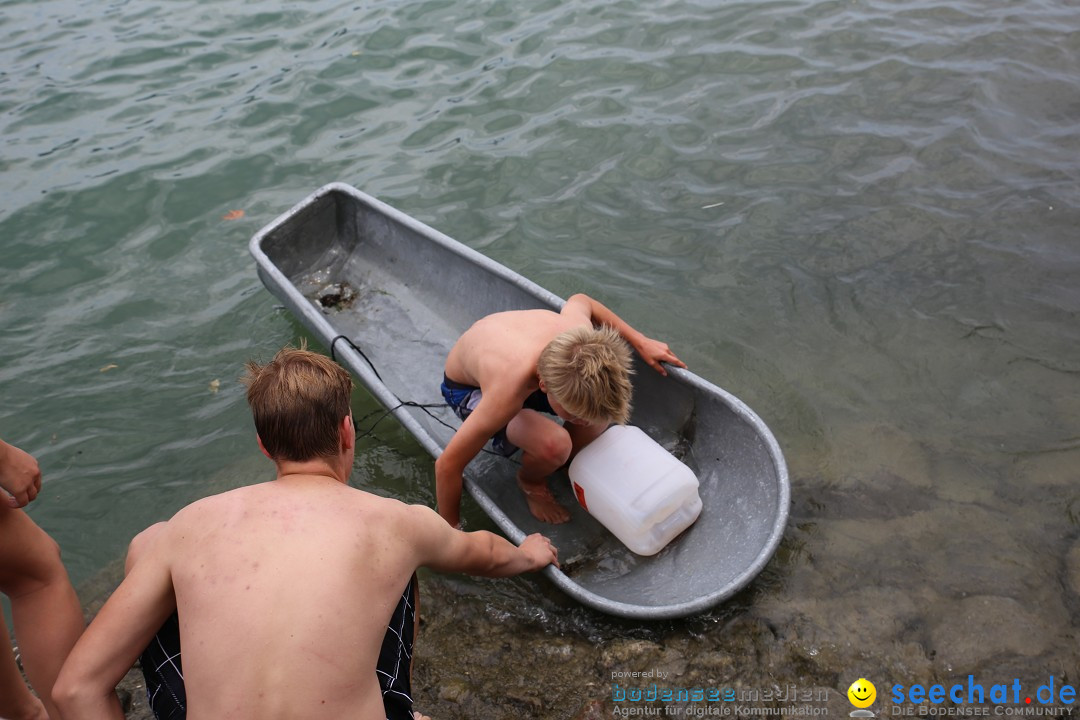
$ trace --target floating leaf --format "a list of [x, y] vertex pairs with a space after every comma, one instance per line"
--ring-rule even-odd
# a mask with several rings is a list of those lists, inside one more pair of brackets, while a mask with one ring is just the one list
[[119, 367], [118, 364], [110, 363], [100, 368], [99, 372], [103, 373], [108, 371]]
[[242, 218], [245, 214], [243, 210], [239, 209], [235, 209], [230, 211], [224, 215], [222, 219], [227, 220], [236, 220]]
[[220, 385], [220, 379], [215, 379], [209, 383], [209, 388], [210, 392], [215, 394], [219, 391]]

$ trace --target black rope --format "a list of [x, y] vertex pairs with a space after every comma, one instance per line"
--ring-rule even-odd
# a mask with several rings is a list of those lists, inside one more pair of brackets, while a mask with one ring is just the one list
[[[447, 407], [445, 403], [422, 404], [411, 401], [400, 401], [398, 405], [390, 409], [383, 410], [381, 416], [366, 430], [362, 432], [357, 431], [357, 438], [358, 440], [372, 433], [377, 425], [399, 408], [404, 407], [413, 407], [421, 409], [432, 418], [444, 426], [456, 432], [458, 428], [446, 422], [428, 410], [428, 408], [436, 408]], [[365, 416], [355, 423], [358, 426], [380, 410], [375, 410]]]
[[[379, 409], [372, 411], [353, 424], [356, 429], [356, 439], [359, 440], [372, 434], [377, 426], [387, 417], [402, 407], [411, 407], [421, 409], [430, 417], [445, 427], [455, 432], [459, 427], [450, 424], [430, 411], [429, 408], [445, 408], [449, 406], [444, 403], [419, 403], [412, 401], [403, 401], [399, 400], [398, 404], [392, 408], [383, 410], [381, 415], [375, 420], [367, 430], [361, 432], [358, 427], [374, 414], [378, 413]], [[330, 344], [331, 358], [337, 363], [335, 348], [337, 341], [343, 340], [358, 353], [364, 359], [380, 381], [384, 382], [371, 360], [367, 356], [351, 339], [344, 335], [337, 335]], [[506, 457], [499, 453], [483, 448], [482, 452], [501, 457]]]
[[343, 340], [364, 359], [380, 381], [384, 382], [371, 360], [367, 356], [351, 339], [344, 335], [339, 335], [332, 339], [330, 347], [331, 357], [336, 363], [337, 361], [335, 350], [335, 346], [338, 340]]
[[[380, 410], [378, 409], [372, 411], [353, 424], [357, 427], [356, 437], [358, 441], [372, 434], [377, 426], [387, 417], [401, 407], [412, 407], [422, 409], [425, 413], [445, 427], [456, 432], [458, 427], [450, 424], [428, 410], [428, 408], [444, 408], [449, 407], [444, 403], [423, 404], [410, 401], [401, 401], [395, 407], [382, 411], [382, 413], [368, 429], [361, 432], [358, 426]], [[506, 459], [517, 464], [514, 460], [499, 453], [482, 447], [482, 452]]]
[[[375, 409], [353, 424], [357, 429], [355, 439], [359, 440], [372, 434], [378, 424], [388, 416], [401, 407], [412, 407], [421, 409], [433, 419], [445, 427], [455, 432], [459, 429], [431, 412], [428, 408], [436, 408], [449, 407], [444, 403], [423, 404], [412, 401], [402, 401], [394, 407], [383, 411], [382, 415], [365, 431], [360, 432], [358, 428], [360, 424], [379, 411]], [[335, 346], [339, 340], [343, 340], [363, 358], [380, 381], [385, 382], [368, 356], [348, 337], [344, 335], [337, 335], [332, 340], [330, 345], [331, 359], [337, 362]], [[483, 448], [482, 452], [501, 457], [506, 457], [499, 453]]]

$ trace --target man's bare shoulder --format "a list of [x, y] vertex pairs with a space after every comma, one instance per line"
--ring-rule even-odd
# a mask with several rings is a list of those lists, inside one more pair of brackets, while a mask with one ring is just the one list
[[252, 496], [263, 493], [270, 481], [267, 482], [246, 486], [208, 496], [192, 502], [181, 509], [174, 515], [170, 522], [178, 525], [195, 521], [199, 518], [211, 514], [218, 513], [243, 504]]
[[303, 494], [313, 498], [315, 493], [328, 493], [334, 495], [334, 504], [341, 504], [356, 508], [367, 507], [388, 513], [401, 513], [411, 506], [394, 498], [383, 497], [345, 484], [329, 482], [320, 483], [321, 487], [304, 488], [296, 484], [289, 484], [280, 480], [271, 480], [209, 496], [193, 502], [176, 513], [171, 521], [178, 525], [201, 522], [213, 516], [247, 510], [267, 503], [288, 502], [292, 495]]
[[396, 499], [377, 496], [363, 491], [355, 490], [349, 498], [356, 508], [360, 509], [398, 526], [398, 532], [410, 532], [420, 529], [428, 523], [437, 520], [444, 522], [433, 509], [424, 505], [406, 503]]

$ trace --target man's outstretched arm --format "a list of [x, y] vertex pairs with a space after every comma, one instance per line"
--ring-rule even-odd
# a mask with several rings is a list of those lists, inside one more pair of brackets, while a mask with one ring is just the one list
[[464, 532], [450, 527], [432, 509], [421, 506], [412, 506], [409, 511], [413, 513], [411, 524], [415, 531], [422, 565], [440, 572], [455, 572], [492, 577], [507, 577], [544, 568], [551, 563], [558, 566], [557, 551], [548, 539], [539, 533], [528, 536], [519, 547], [499, 535], [486, 531]]

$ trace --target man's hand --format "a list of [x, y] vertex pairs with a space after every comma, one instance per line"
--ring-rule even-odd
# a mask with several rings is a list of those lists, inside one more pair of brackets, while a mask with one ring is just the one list
[[643, 336], [641, 341], [636, 349], [645, 362], [662, 375], [667, 376], [667, 371], [660, 362], [666, 362], [677, 367], [686, 368], [685, 364], [674, 354], [666, 343]]
[[14, 508], [23, 507], [36, 498], [41, 489], [41, 475], [38, 463], [34, 457], [18, 448], [0, 441], [0, 486], [11, 496], [2, 498], [2, 502]]
[[527, 537], [518, 548], [526, 555], [530, 562], [529, 571], [539, 570], [550, 564], [559, 567], [557, 556], [557, 550], [548, 538], [538, 533], [535, 533]]

